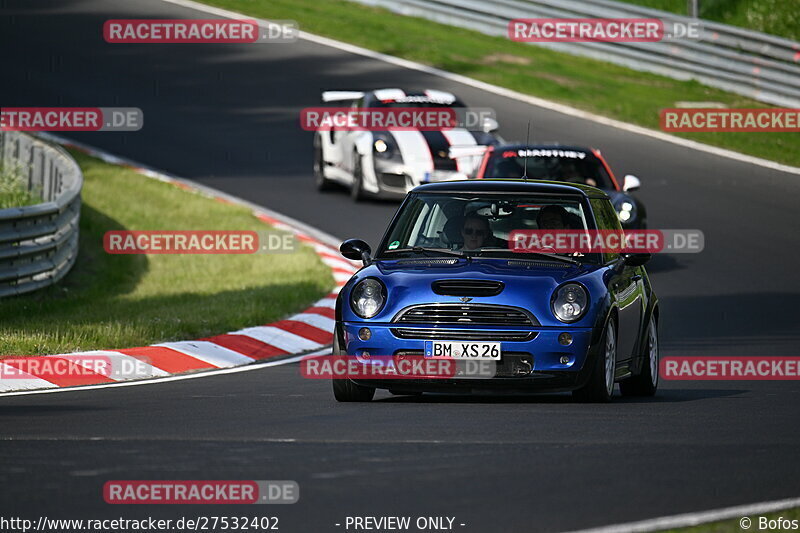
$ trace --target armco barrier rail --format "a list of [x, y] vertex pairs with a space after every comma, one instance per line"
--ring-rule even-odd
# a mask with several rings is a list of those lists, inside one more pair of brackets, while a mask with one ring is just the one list
[[363, 4], [383, 7], [397, 13], [425, 18], [446, 24], [476, 30], [493, 36], [507, 36], [508, 21], [518, 18], [659, 18], [671, 27], [671, 22], [699, 23], [700, 39], [687, 38], [651, 43], [579, 43], [575, 42], [535, 43], [547, 48], [615, 63], [638, 70], [651, 72], [682, 80], [690, 79], [760, 101], [780, 106], [800, 108], [800, 43], [757, 32], [610, 0], [478, 0], [355, 0]]
[[0, 162], [7, 168], [20, 168], [28, 177], [28, 188], [41, 191], [44, 203], [30, 206], [0, 210], [0, 297], [29, 292], [54, 283], [60, 279], [70, 270], [76, 259], [78, 251], [79, 222], [83, 176], [78, 164], [62, 149], [26, 134], [15, 132], [0, 132]]

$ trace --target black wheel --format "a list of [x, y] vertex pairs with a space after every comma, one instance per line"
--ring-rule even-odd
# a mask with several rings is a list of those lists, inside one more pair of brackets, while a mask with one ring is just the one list
[[658, 332], [656, 319], [654, 315], [651, 315], [648, 325], [644, 350], [643, 357], [642, 369], [639, 375], [632, 377], [620, 382], [620, 391], [623, 396], [653, 396], [656, 392], [658, 386], [659, 374], [659, 357]]
[[[375, 393], [375, 388], [361, 386], [356, 384], [349, 379], [332, 379], [332, 386], [335, 398], [338, 402], [367, 402], [371, 401]], [[333, 355], [343, 355], [338, 343], [338, 333], [335, 331], [334, 336], [333, 350], [332, 351]]]
[[600, 351], [594, 361], [594, 367], [588, 382], [581, 388], [573, 391], [573, 397], [579, 401], [586, 402], [608, 402], [612, 398], [615, 383], [616, 357], [617, 352], [616, 333], [614, 320], [610, 319], [607, 324], [600, 343]]
[[356, 384], [349, 379], [333, 379], [332, 382], [334, 395], [337, 401], [342, 402], [368, 402], [372, 400], [375, 393], [375, 389], [370, 387], [364, 387]]
[[319, 191], [330, 191], [333, 187], [333, 183], [324, 176], [324, 164], [322, 146], [322, 142], [319, 135], [315, 135], [313, 145], [313, 171], [315, 183]]
[[363, 180], [362, 157], [356, 152], [354, 155], [353, 182], [351, 186], [351, 197], [357, 202], [365, 199], [366, 195], [363, 186]]

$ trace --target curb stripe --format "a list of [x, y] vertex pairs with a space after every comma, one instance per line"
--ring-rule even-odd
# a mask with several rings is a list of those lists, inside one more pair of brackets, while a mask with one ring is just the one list
[[214, 368], [214, 366], [193, 357], [169, 348], [153, 346], [141, 347], [116, 350], [121, 353], [132, 356], [160, 369], [170, 373], [175, 373], [200, 369]]
[[203, 339], [236, 352], [241, 353], [258, 360], [277, 356], [286, 355], [290, 353], [274, 346], [267, 344], [249, 336], [234, 334], [225, 334], [205, 339]]
[[228, 349], [211, 342], [205, 341], [183, 341], [181, 342], [174, 342], [164, 343], [156, 345], [172, 349], [205, 362], [219, 368], [252, 363], [254, 359], [243, 354]]

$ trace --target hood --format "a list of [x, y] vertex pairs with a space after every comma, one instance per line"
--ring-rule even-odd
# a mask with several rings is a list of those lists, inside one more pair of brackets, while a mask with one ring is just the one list
[[[349, 299], [350, 290], [355, 283], [367, 277], [379, 278], [387, 289], [387, 304], [372, 321], [390, 322], [397, 313], [408, 306], [430, 303], [463, 303], [459, 295], [437, 294], [432, 287], [433, 283], [442, 280], [480, 280], [501, 282], [504, 286], [499, 294], [484, 296], [471, 296], [470, 304], [481, 303], [521, 307], [533, 313], [542, 325], [559, 325], [552, 316], [549, 306], [551, 296], [556, 287], [567, 281], [573, 280], [588, 285], [595, 285], [594, 275], [602, 268], [598, 265], [573, 265], [548, 261], [476, 258], [471, 261], [458, 258], [434, 258], [379, 261], [361, 270], [343, 289], [342, 294]], [[344, 306], [344, 320], [355, 319], [348, 306]]]

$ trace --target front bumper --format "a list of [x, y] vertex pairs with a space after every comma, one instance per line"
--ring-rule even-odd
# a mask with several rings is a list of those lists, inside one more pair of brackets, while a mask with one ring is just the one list
[[[383, 323], [345, 322], [338, 328], [342, 333], [342, 348], [345, 354], [356, 356], [396, 356], [401, 354], [422, 356], [426, 340], [435, 340], [426, 336], [426, 330], [447, 331], [450, 341], [471, 340], [477, 332], [483, 337], [482, 341], [501, 343], [501, 359], [497, 364], [495, 377], [488, 379], [452, 379], [355, 380], [361, 384], [382, 388], [435, 391], [449, 390], [504, 389], [544, 391], [571, 390], [580, 387], [588, 378], [594, 352], [592, 328], [555, 327], [513, 328], [504, 327], [438, 328]], [[557, 339], [562, 332], [571, 333], [573, 342], [568, 346], [561, 345]], [[358, 331], [367, 326], [371, 332], [371, 338], [366, 341], [359, 340]], [[411, 329], [420, 333], [413, 338], [407, 338]], [[457, 338], [461, 332], [464, 338]], [[524, 340], [510, 340], [524, 338], [530, 337]]]

